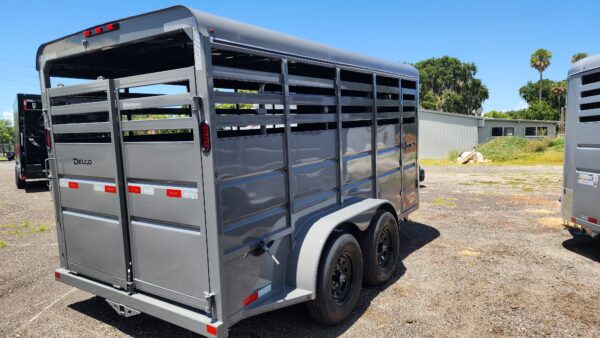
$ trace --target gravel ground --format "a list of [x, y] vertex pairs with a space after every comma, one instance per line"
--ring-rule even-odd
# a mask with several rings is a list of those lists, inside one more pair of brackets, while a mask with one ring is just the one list
[[[324, 327], [312, 324], [300, 305], [244, 320], [230, 330], [232, 337], [282, 336], [445, 336], [598, 336], [600, 332], [600, 241], [572, 235], [562, 224], [557, 200], [560, 192], [561, 167], [544, 167], [475, 166], [471, 167], [427, 167], [427, 178], [421, 191], [421, 209], [411, 216], [411, 222], [402, 224], [402, 261], [392, 281], [383, 287], [363, 289], [356, 311], [348, 321], [336, 327]], [[6, 245], [0, 252], [0, 336], [44, 337], [121, 336], [194, 336], [187, 331], [144, 314], [127, 319], [118, 316], [99, 298], [53, 281], [53, 270], [58, 264], [55, 228], [50, 194], [39, 185], [27, 191], [17, 191], [13, 182], [13, 162], [0, 162], [0, 238]]]

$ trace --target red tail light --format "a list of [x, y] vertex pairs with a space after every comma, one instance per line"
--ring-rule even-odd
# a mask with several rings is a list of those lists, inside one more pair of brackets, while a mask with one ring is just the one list
[[45, 139], [47, 148], [50, 150], [52, 149], [52, 144], [51, 135], [49, 130], [45, 130]]
[[86, 29], [83, 33], [84, 37], [90, 37], [92, 35], [92, 31], [88, 29], [87, 31]]
[[117, 30], [119, 27], [119, 23], [110, 23], [106, 25], [106, 30], [109, 31]]
[[200, 123], [201, 139], [201, 146], [203, 151], [208, 153], [211, 149], [210, 126], [205, 122]]

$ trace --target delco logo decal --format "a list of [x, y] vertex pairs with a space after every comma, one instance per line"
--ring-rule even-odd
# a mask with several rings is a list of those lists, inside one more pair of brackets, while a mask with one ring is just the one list
[[73, 158], [73, 164], [76, 165], [92, 165], [92, 160], [86, 159], [88, 160], [84, 159]]

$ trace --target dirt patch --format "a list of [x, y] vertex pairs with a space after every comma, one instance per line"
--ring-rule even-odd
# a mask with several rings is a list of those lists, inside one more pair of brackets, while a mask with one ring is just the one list
[[[600, 305], [598, 301], [600, 282], [598, 244], [581, 237], [575, 239], [558, 221], [561, 167], [485, 166], [427, 167], [427, 178], [421, 191], [421, 209], [410, 216], [412, 222], [401, 223], [401, 261], [391, 282], [383, 286], [363, 289], [356, 310], [346, 322], [330, 328], [312, 323], [301, 305], [272, 312], [243, 320], [231, 328], [230, 337], [345, 336], [349, 337], [424, 336], [596, 336], [600, 325]], [[102, 299], [54, 281], [53, 271], [59, 264], [54, 217], [50, 194], [42, 189], [27, 192], [15, 189], [13, 181], [13, 163], [0, 163], [0, 261], [10, 263], [0, 265], [0, 336], [36, 337], [40, 336], [147, 337], [195, 337], [190, 332], [146, 315], [124, 319], [115, 314]]]

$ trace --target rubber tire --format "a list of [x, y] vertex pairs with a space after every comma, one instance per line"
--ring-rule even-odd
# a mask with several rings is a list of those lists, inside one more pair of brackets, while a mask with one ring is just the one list
[[[400, 242], [399, 227], [395, 217], [389, 211], [383, 210], [379, 210], [372, 219], [368, 229], [365, 231], [363, 239], [363, 256], [364, 266], [363, 283], [368, 286], [377, 286], [386, 283], [394, 273], [399, 259], [399, 246]], [[391, 250], [386, 266], [382, 268], [378, 266], [377, 255], [377, 250], [379, 237], [384, 229], [389, 229]]]
[[15, 182], [17, 189], [25, 189], [26, 185], [26, 181], [20, 179], [18, 174], [16, 170], [15, 173]]
[[[316, 293], [316, 299], [307, 302], [307, 308], [310, 315], [316, 322], [326, 325], [334, 325], [344, 321], [351, 313], [354, 309], [360, 295], [362, 281], [363, 267], [362, 255], [359, 243], [351, 234], [341, 232], [333, 234], [327, 243], [321, 255], [317, 274]], [[352, 262], [352, 281], [348, 295], [343, 303], [339, 304], [334, 301], [331, 292], [331, 276], [335, 267], [337, 260], [343, 253], [348, 253]]]

